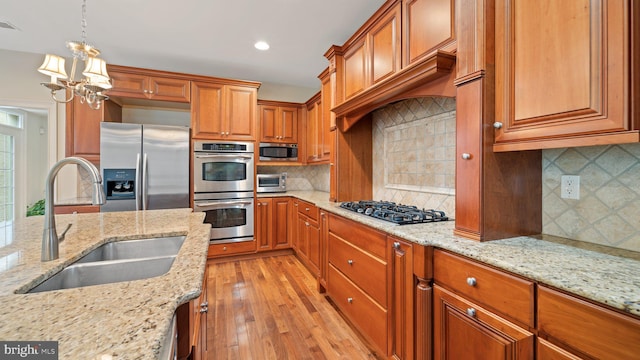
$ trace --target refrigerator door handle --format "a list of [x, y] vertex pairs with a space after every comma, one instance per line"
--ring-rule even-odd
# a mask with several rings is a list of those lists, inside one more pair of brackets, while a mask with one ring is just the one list
[[143, 184], [142, 191], [142, 210], [147, 210], [148, 204], [148, 160], [147, 153], [144, 153], [143, 157], [142, 172], [143, 176], [142, 183]]
[[140, 201], [141, 183], [140, 181], [142, 177], [140, 171], [140, 153], [137, 153], [136, 161], [135, 178], [135, 187], [134, 185], [135, 197], [136, 211], [140, 210]]

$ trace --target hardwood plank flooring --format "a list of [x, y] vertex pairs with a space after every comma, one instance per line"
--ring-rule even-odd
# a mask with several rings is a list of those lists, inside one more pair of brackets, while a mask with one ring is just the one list
[[209, 359], [261, 360], [266, 359], [376, 359], [375, 355], [371, 352], [326, 299], [316, 291], [316, 281], [306, 268], [291, 254], [209, 264], [208, 291], [209, 312], [207, 322], [207, 339]]

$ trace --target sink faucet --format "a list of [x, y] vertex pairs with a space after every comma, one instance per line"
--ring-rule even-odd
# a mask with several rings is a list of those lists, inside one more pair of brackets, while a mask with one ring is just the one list
[[59, 244], [60, 240], [57, 233], [56, 228], [53, 199], [54, 188], [53, 188], [55, 179], [60, 169], [68, 164], [74, 164], [79, 165], [83, 168], [90, 174], [93, 188], [92, 195], [92, 201], [93, 205], [101, 205], [105, 203], [105, 196], [102, 184], [102, 179], [98, 170], [93, 164], [83, 158], [75, 157], [68, 157], [57, 162], [50, 170], [47, 177], [45, 187], [45, 219], [42, 242], [42, 248], [41, 259], [43, 262], [58, 259], [59, 255]]

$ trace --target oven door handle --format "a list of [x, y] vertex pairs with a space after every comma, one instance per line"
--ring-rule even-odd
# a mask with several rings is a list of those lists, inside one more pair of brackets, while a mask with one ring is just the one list
[[228, 158], [239, 159], [250, 160], [254, 157], [253, 156], [247, 155], [238, 155], [218, 154], [196, 154], [195, 158], [199, 159], [212, 158], [221, 158], [230, 159]]
[[202, 208], [206, 207], [207, 208], [222, 208], [232, 206], [239, 206], [243, 207], [243, 205], [251, 205], [253, 201], [225, 201], [223, 202], [214, 202], [198, 203], [194, 203], [195, 206]]

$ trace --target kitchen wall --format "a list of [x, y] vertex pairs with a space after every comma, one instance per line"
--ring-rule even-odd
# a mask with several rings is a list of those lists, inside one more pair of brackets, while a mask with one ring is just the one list
[[373, 200], [384, 200], [431, 209], [438, 209], [453, 217], [455, 210], [455, 98], [427, 97], [406, 100], [394, 103], [377, 110], [373, 114]]
[[258, 173], [265, 174], [269, 174], [285, 172], [287, 173], [287, 191], [310, 191], [314, 190], [319, 191], [329, 192], [330, 188], [330, 180], [329, 165], [310, 165], [306, 166], [258, 166]]
[[[640, 251], [640, 144], [615, 145], [543, 150], [543, 233], [635, 251]], [[562, 175], [580, 175], [580, 200], [562, 199], [560, 189]]]

